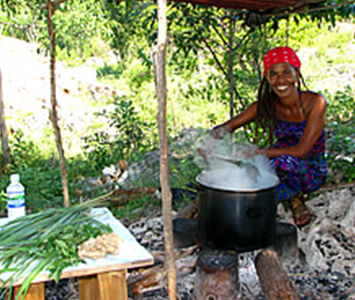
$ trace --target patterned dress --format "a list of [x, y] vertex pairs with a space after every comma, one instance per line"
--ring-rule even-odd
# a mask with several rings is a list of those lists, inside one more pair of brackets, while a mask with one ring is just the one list
[[[294, 157], [290, 155], [283, 155], [279, 157], [271, 159], [271, 164], [275, 169], [280, 180], [280, 183], [278, 189], [279, 197], [278, 195], [279, 201], [285, 200], [289, 200], [300, 193], [309, 193], [318, 190], [325, 181], [327, 173], [327, 168], [325, 156], [325, 134], [323, 130], [321, 135], [310, 152], [307, 157], [302, 159]], [[281, 148], [296, 145], [303, 134], [306, 124], [306, 120], [302, 122], [289, 122], [277, 119], [276, 118], [274, 133], [277, 139], [274, 147]]]

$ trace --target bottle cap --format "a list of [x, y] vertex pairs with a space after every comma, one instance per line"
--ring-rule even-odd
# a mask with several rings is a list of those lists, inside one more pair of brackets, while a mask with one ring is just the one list
[[20, 179], [20, 175], [18, 174], [11, 174], [10, 177], [10, 181], [12, 182], [16, 182], [17, 180], [17, 183]]

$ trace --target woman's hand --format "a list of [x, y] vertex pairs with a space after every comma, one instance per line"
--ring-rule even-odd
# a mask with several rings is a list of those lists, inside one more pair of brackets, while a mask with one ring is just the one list
[[267, 156], [267, 149], [263, 148], [258, 148], [247, 152], [246, 154], [245, 152], [245, 157], [247, 158], [252, 157], [258, 155], [263, 155]]
[[248, 124], [254, 120], [257, 114], [257, 102], [255, 102], [250, 105], [241, 113], [235, 116], [229, 120], [228, 121], [216, 126], [211, 130], [210, 134], [213, 138], [217, 139], [221, 139], [226, 135], [233, 132], [237, 129], [243, 126]]

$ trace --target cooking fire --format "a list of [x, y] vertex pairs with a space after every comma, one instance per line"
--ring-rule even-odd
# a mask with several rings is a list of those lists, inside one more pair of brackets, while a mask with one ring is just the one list
[[[176, 248], [176, 262], [178, 278], [178, 288], [180, 299], [205, 299], [212, 300], [225, 299], [276, 299], [271, 296], [275, 289], [279, 293], [277, 299], [305, 299], [309, 300], [342, 299], [355, 299], [355, 284], [354, 280], [355, 268], [355, 213], [354, 200], [355, 192], [349, 188], [325, 192], [321, 190], [308, 204], [312, 217], [310, 224], [300, 230], [294, 224], [291, 214], [278, 204], [276, 195], [277, 179], [262, 159], [243, 159], [241, 164], [232, 153], [219, 153], [220, 157], [202, 161], [208, 168], [197, 177], [198, 206], [196, 200], [191, 202], [189, 215], [185, 219], [181, 211], [174, 214], [174, 236]], [[129, 228], [141, 244], [149, 249], [155, 257], [156, 265], [149, 270], [137, 270], [129, 274], [130, 299], [169, 299], [165, 290], [164, 274], [163, 229], [161, 217], [151, 219], [145, 218], [131, 224]], [[228, 175], [233, 170], [244, 174], [242, 182], [234, 182], [229, 186]], [[227, 175], [218, 173], [225, 168], [229, 169]]]
[[[301, 300], [346, 300], [355, 299], [354, 265], [355, 257], [354, 242], [354, 231], [355, 209], [354, 205], [355, 191], [350, 188], [322, 192], [311, 201], [309, 206], [313, 216], [312, 222], [305, 228], [301, 230], [296, 229], [297, 233], [297, 247], [286, 247], [280, 257], [282, 266]], [[163, 267], [161, 263], [164, 259], [163, 252], [163, 225], [161, 216], [152, 218], [143, 218], [130, 224], [129, 228], [139, 242], [149, 249], [156, 258], [155, 269], [146, 270], [142, 273], [137, 270], [129, 274], [131, 294], [130, 299], [158, 300], [169, 299], [164, 287], [163, 274]], [[254, 261], [261, 249], [238, 254], [238, 299], [249, 300], [262, 300], [266, 297], [261, 288]], [[175, 250], [178, 275], [178, 291], [181, 299], [192, 299], [196, 277], [196, 265], [201, 249], [195, 245], [184, 247]], [[290, 224], [294, 227], [292, 218], [289, 213], [284, 210], [282, 206], [278, 206], [278, 214], [282, 222]], [[140, 296], [131, 292], [140, 290]], [[295, 249], [298, 254], [295, 258]], [[151, 280], [154, 276], [155, 280]]]

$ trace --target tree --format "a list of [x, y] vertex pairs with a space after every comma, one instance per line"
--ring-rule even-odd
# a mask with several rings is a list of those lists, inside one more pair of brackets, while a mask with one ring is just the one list
[[8, 139], [8, 135], [7, 128], [5, 120], [5, 113], [4, 106], [5, 108], [3, 97], [2, 81], [2, 77], [1, 70], [0, 71], [0, 130], [2, 149], [4, 165], [6, 165], [10, 163], [10, 151]]
[[68, 182], [66, 165], [64, 152], [62, 144], [62, 139], [59, 125], [58, 125], [57, 102], [56, 97], [56, 93], [55, 54], [55, 33], [53, 30], [52, 16], [55, 11], [56, 7], [55, 5], [52, 5], [51, 0], [47, 0], [47, 12], [48, 32], [50, 44], [50, 74], [51, 96], [51, 100], [52, 108], [50, 114], [50, 118], [54, 131], [57, 148], [59, 156], [59, 160], [62, 178], [63, 202], [65, 207], [70, 207]]

